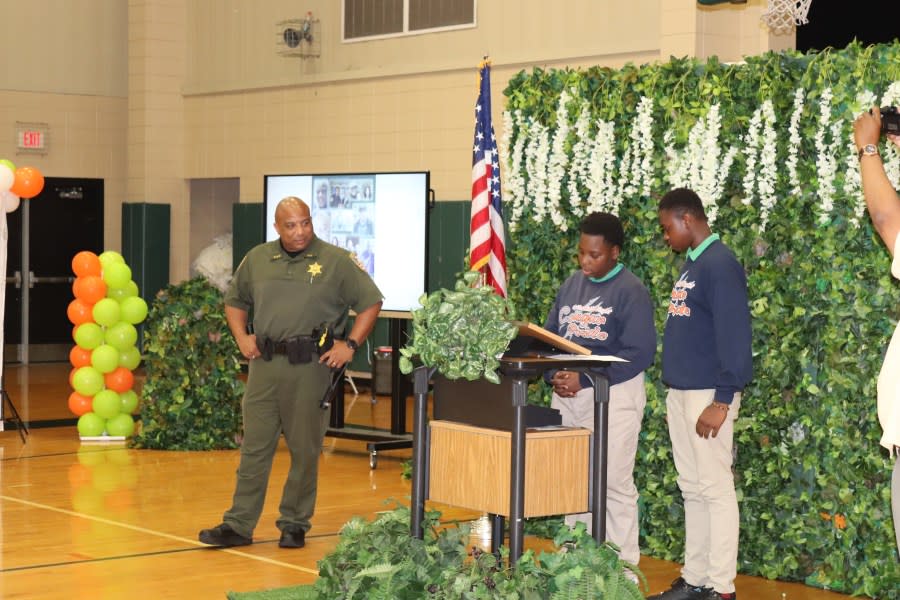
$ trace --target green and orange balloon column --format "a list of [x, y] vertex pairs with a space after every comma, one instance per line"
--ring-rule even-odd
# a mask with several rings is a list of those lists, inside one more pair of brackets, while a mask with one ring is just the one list
[[81, 251], [72, 259], [72, 268], [76, 278], [73, 284], [74, 300], [68, 305], [67, 316], [74, 326], [73, 337], [75, 344], [70, 353], [70, 361], [73, 367], [70, 376], [70, 383], [73, 389], [68, 401], [69, 408], [78, 418], [78, 432], [83, 437], [113, 436], [128, 437], [134, 433], [134, 421], [132, 417], [138, 406], [138, 397], [133, 388], [134, 381], [133, 370], [139, 365], [141, 358], [136, 345], [138, 335], [136, 326], [146, 318], [148, 310], [147, 304], [139, 295], [138, 287], [131, 277], [131, 270], [118, 252], [106, 251], [98, 256], [91, 251]]

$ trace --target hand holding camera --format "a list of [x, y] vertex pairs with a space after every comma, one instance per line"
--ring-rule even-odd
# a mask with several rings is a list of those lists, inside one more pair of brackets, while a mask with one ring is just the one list
[[880, 108], [881, 122], [881, 135], [900, 135], [900, 110], [894, 106]]

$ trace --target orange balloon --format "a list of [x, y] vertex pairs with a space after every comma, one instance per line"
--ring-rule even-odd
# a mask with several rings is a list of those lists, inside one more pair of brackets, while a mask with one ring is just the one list
[[77, 298], [68, 304], [67, 313], [68, 318], [75, 326], [89, 322], [93, 322], [92, 309], [92, 305], [80, 299]]
[[118, 367], [112, 372], [105, 374], [104, 378], [106, 388], [110, 389], [116, 392], [121, 393], [125, 392], [131, 389], [134, 382], [134, 378], [132, 372], [128, 369], [124, 367]]
[[44, 186], [44, 178], [40, 171], [34, 167], [24, 166], [16, 169], [14, 182], [10, 189], [13, 193], [21, 198], [29, 199], [39, 195]]
[[92, 410], [92, 398], [73, 391], [68, 398], [68, 404], [69, 410], [77, 416], [80, 416]]
[[89, 275], [82, 277], [77, 277], [72, 286], [74, 297], [83, 301], [91, 307], [100, 300], [106, 297], [107, 291], [107, 285], [99, 275]]
[[71, 349], [69, 354], [70, 362], [75, 368], [91, 365], [91, 359], [92, 351], [76, 345]]
[[89, 251], [80, 251], [72, 258], [72, 269], [76, 276], [81, 277], [92, 276], [101, 276], [102, 272], [102, 266], [97, 255]]

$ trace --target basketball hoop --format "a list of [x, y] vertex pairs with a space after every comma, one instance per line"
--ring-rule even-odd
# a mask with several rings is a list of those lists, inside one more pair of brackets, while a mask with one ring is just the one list
[[769, 0], [767, 10], [761, 15], [760, 19], [775, 35], [782, 35], [792, 33], [798, 25], [809, 23], [807, 17], [812, 0]]

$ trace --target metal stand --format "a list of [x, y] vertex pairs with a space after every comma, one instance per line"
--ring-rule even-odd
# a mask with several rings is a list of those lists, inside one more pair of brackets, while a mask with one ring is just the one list
[[345, 426], [343, 394], [339, 393], [335, 395], [331, 408], [329, 428], [326, 432], [326, 436], [338, 438], [366, 441], [370, 457], [369, 465], [372, 470], [377, 467], [378, 450], [413, 448], [413, 436], [406, 433], [406, 391], [399, 369], [399, 347], [403, 332], [403, 320], [398, 318], [390, 318], [390, 336], [392, 347], [391, 391], [391, 427], [389, 433], [379, 430]]
[[[18, 431], [21, 439], [23, 443], [26, 443], [26, 435], [29, 434], [28, 430], [20, 416], [8, 393], [3, 385], [3, 380], [4, 375], [0, 379], [0, 395], [2, 398], [0, 401], [4, 405], [9, 408], [11, 416], [8, 418], [4, 418], [4, 420], [13, 423]], [[0, 414], [4, 411], [0, 410]]]

